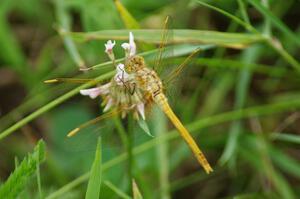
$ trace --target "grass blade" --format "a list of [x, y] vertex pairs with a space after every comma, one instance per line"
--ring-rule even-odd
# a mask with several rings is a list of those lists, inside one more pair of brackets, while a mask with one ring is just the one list
[[269, 10], [264, 6], [257, 0], [249, 0], [247, 1], [251, 4], [259, 11], [263, 14], [265, 18], [267, 18], [271, 21], [273, 25], [283, 32], [283, 33], [287, 35], [287, 38], [289, 38], [299, 46], [300, 46], [300, 41], [299, 36], [295, 35], [283, 22], [274, 15], [273, 15], [271, 11]]
[[43, 141], [39, 141], [36, 146], [33, 153], [28, 155], [20, 164], [15, 170], [9, 177], [4, 184], [1, 185], [0, 190], [0, 198], [14, 199], [15, 198], [20, 194], [25, 187], [29, 178], [36, 172], [38, 163], [40, 163], [44, 161], [45, 157], [45, 145]]
[[121, 190], [115, 186], [115, 185], [108, 181], [105, 181], [104, 184], [117, 194], [120, 198], [125, 199], [131, 199], [131, 197], [129, 196]]
[[[157, 163], [159, 175], [159, 186], [161, 191], [160, 192], [160, 198], [163, 199], [167, 199], [171, 198], [170, 195], [170, 191], [169, 172], [170, 174], [169, 167], [168, 147], [168, 143], [161, 141], [163, 140], [157, 139], [158, 145], [156, 152], [157, 159]], [[167, 121], [165, 116], [162, 111], [160, 111], [157, 107], [154, 111], [154, 119], [153, 123], [155, 124], [154, 127], [154, 132], [157, 137], [163, 136], [167, 131]]]
[[[171, 29], [173, 35], [173, 39], [168, 40], [166, 44], [179, 43], [207, 44], [212, 44], [220, 46], [228, 47], [233, 48], [244, 48], [254, 43], [261, 42], [265, 40], [261, 35], [252, 33], [229, 33], [214, 31], [208, 31], [185, 29]], [[70, 35], [74, 40], [82, 42], [92, 40], [105, 40], [109, 39], [116, 40], [128, 40], [128, 30], [100, 30], [102, 31], [88, 32], [66, 32], [62, 34]], [[154, 43], [159, 44], [161, 41], [161, 32], [164, 30], [158, 29], [141, 29], [137, 30], [131, 30], [135, 37], [135, 40], [150, 43]]]
[[133, 195], [133, 199], [143, 199], [143, 198], [136, 183], [134, 179], [132, 181], [132, 187]]
[[96, 150], [95, 157], [91, 170], [90, 175], [91, 173], [89, 180], [86, 194], [85, 199], [96, 199], [100, 197], [101, 180], [102, 174], [102, 165], [101, 167], [102, 162], [101, 141], [101, 137], [99, 137]]
[[[237, 150], [237, 141], [243, 127], [243, 125], [241, 121], [238, 120], [233, 122], [231, 126], [229, 135], [226, 146], [223, 153], [221, 158], [220, 159], [221, 164], [225, 164], [226, 162], [230, 161], [230, 165], [233, 165], [235, 161], [235, 157]], [[241, 109], [245, 106], [248, 94], [249, 86], [252, 76], [252, 72], [247, 68], [249, 67], [245, 67], [242, 71], [241, 69], [238, 79], [239, 84], [236, 85], [235, 92], [235, 109]], [[255, 47], [249, 48], [245, 51], [244, 52], [242, 59], [243, 59], [244, 65], [255, 62], [258, 58], [259, 53], [259, 48]]]
[[84, 69], [86, 68], [85, 63], [80, 54], [74, 42], [71, 37], [68, 36], [63, 34], [64, 31], [69, 31], [70, 29], [70, 17], [67, 12], [66, 9], [64, 0], [56, 0], [55, 2], [57, 19], [60, 26], [59, 28], [60, 28], [59, 32], [63, 37], [64, 43], [68, 52], [75, 63], [80, 69]]
[[134, 18], [129, 12], [122, 4], [119, 0], [114, 0], [114, 2], [119, 13], [122, 19], [122, 20], [125, 25], [127, 29], [139, 29], [140, 27], [138, 23]]
[[[295, 110], [296, 108], [300, 109], [300, 100], [289, 100], [291, 101], [278, 102], [271, 104], [264, 105], [251, 107], [219, 114], [196, 120], [192, 123], [190, 123], [187, 127], [191, 133], [197, 133], [201, 132], [200, 130], [211, 126], [239, 119], [254, 117], [273, 114], [290, 110]], [[133, 149], [135, 155], [140, 154], [150, 149], [155, 146], [159, 143], [156, 139], [160, 139], [164, 141], [164, 142], [172, 140], [181, 136], [175, 130], [171, 130], [173, 131], [168, 132], [162, 136], [152, 139], [138, 146]], [[65, 193], [71, 189], [86, 181], [89, 177], [89, 173], [86, 173], [67, 184], [47, 197], [45, 199], [51, 199], [56, 198], [61, 195]], [[126, 152], [120, 155], [103, 164], [103, 172], [119, 164], [127, 159]]]
[[12, 133], [20, 128], [24, 125], [51, 109], [60, 104], [66, 100], [77, 94], [80, 90], [96, 84], [96, 82], [98, 82], [110, 77], [114, 74], [113, 72], [109, 72], [96, 78], [94, 82], [84, 84], [72, 90], [56, 99], [45, 105], [26, 117], [22, 119], [7, 129], [0, 133], [0, 140], [1, 140]]

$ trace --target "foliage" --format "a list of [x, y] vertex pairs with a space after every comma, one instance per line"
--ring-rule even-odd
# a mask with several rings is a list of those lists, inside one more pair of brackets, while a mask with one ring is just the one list
[[45, 145], [43, 141], [39, 141], [34, 149], [33, 153], [28, 155], [16, 168], [6, 181], [5, 183], [0, 186], [0, 198], [5, 198], [10, 199], [17, 198], [20, 193], [24, 190], [31, 176], [32, 176], [39, 166], [39, 164], [45, 160]]
[[[209, 0], [145, 0], [141, 1], [127, 0], [72, 0], [35, 1], [1, 0], [0, 5], [0, 143], [1, 161], [0, 176], [3, 183], [0, 188], [0, 198], [85, 198], [138, 198], [277, 198], [295, 198], [299, 195], [300, 163], [297, 155], [300, 139], [298, 127], [300, 103], [299, 82], [300, 65], [299, 60], [299, 2], [295, 0], [280, 1], [264, 0], [213, 1]], [[162, 64], [159, 68], [161, 79], [165, 80], [193, 50], [200, 48], [200, 53], [188, 63], [176, 78], [164, 86], [172, 108], [191, 133], [212, 164], [214, 171], [211, 175], [206, 175], [197, 164], [192, 154], [162, 113], [154, 107], [146, 115], [147, 123], [139, 124], [130, 120], [114, 117], [86, 129], [71, 138], [66, 138], [67, 133], [82, 123], [102, 114], [101, 100], [93, 100], [77, 95], [80, 90], [108, 81], [114, 74], [113, 66], [104, 53], [104, 42], [110, 39], [116, 40], [118, 46], [127, 39], [129, 30], [133, 32], [138, 43], [138, 53], [145, 57], [149, 67], [155, 66], [159, 45], [161, 41], [166, 15], [171, 17]], [[95, 80], [83, 84], [61, 83], [46, 85], [42, 81], [59, 77], [91, 78]], [[26, 157], [14, 170], [13, 157], [24, 156], [41, 136], [47, 144], [47, 157], [44, 167], [37, 167], [44, 159], [44, 142], [38, 142], [34, 152]], [[115, 48], [117, 62], [123, 62], [123, 50]], [[38, 179], [30, 178], [36, 171]], [[101, 135], [101, 145], [98, 139]]]

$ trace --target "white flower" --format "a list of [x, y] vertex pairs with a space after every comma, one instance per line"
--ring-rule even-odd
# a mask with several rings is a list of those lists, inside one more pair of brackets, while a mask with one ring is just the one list
[[105, 52], [108, 54], [112, 53], [113, 47], [114, 47], [116, 43], [114, 40], [113, 42], [110, 40], [109, 39], [105, 45], [104, 43], [105, 47]]
[[117, 71], [115, 76], [114, 77], [115, 82], [119, 85], [124, 85], [125, 82], [128, 81], [129, 77], [129, 75], [125, 70], [125, 65], [120, 63], [120, 64], [117, 65], [116, 70]]
[[126, 56], [130, 55], [128, 56], [132, 56], [136, 54], [136, 45], [134, 41], [134, 37], [131, 31], [129, 34], [129, 43], [124, 43], [121, 45], [124, 50], [125, 48]]
[[112, 83], [108, 83], [102, 86], [88, 89], [79, 90], [81, 91], [79, 92], [83, 95], [88, 96], [93, 99], [94, 99], [100, 95], [104, 95], [109, 93], [109, 88], [111, 84]]
[[144, 103], [141, 103], [137, 104], [137, 109], [143, 120], [145, 120], [145, 114], [144, 107]]
[[114, 40], [113, 42], [110, 40], [109, 39], [105, 45], [105, 51], [111, 60], [114, 61], [115, 59], [115, 57], [113, 51], [113, 47], [114, 47], [116, 43]]

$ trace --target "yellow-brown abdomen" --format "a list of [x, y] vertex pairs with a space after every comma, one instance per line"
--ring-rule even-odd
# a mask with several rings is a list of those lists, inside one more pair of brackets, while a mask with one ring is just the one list
[[159, 93], [154, 99], [154, 100], [168, 117], [172, 122], [175, 127], [176, 127], [180, 134], [186, 142], [194, 154], [196, 158], [200, 164], [204, 169], [206, 173], [209, 173], [213, 171], [213, 170], [205, 157], [205, 156], [196, 143], [188, 131], [181, 122], [175, 114], [169, 105], [167, 101], [167, 99], [163, 93]]

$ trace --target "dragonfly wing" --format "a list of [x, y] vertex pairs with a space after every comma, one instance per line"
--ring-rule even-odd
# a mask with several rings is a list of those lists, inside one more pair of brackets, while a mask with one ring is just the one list
[[163, 64], [163, 60], [168, 57], [172, 57], [173, 51], [173, 50], [172, 46], [167, 46], [167, 45], [173, 38], [173, 33], [172, 29], [170, 29], [172, 22], [172, 18], [171, 16], [167, 16], [164, 21], [163, 30], [162, 28], [161, 35], [161, 39], [160, 43], [158, 47], [156, 56], [151, 64], [152, 67], [159, 75], [164, 67], [165, 61]]

